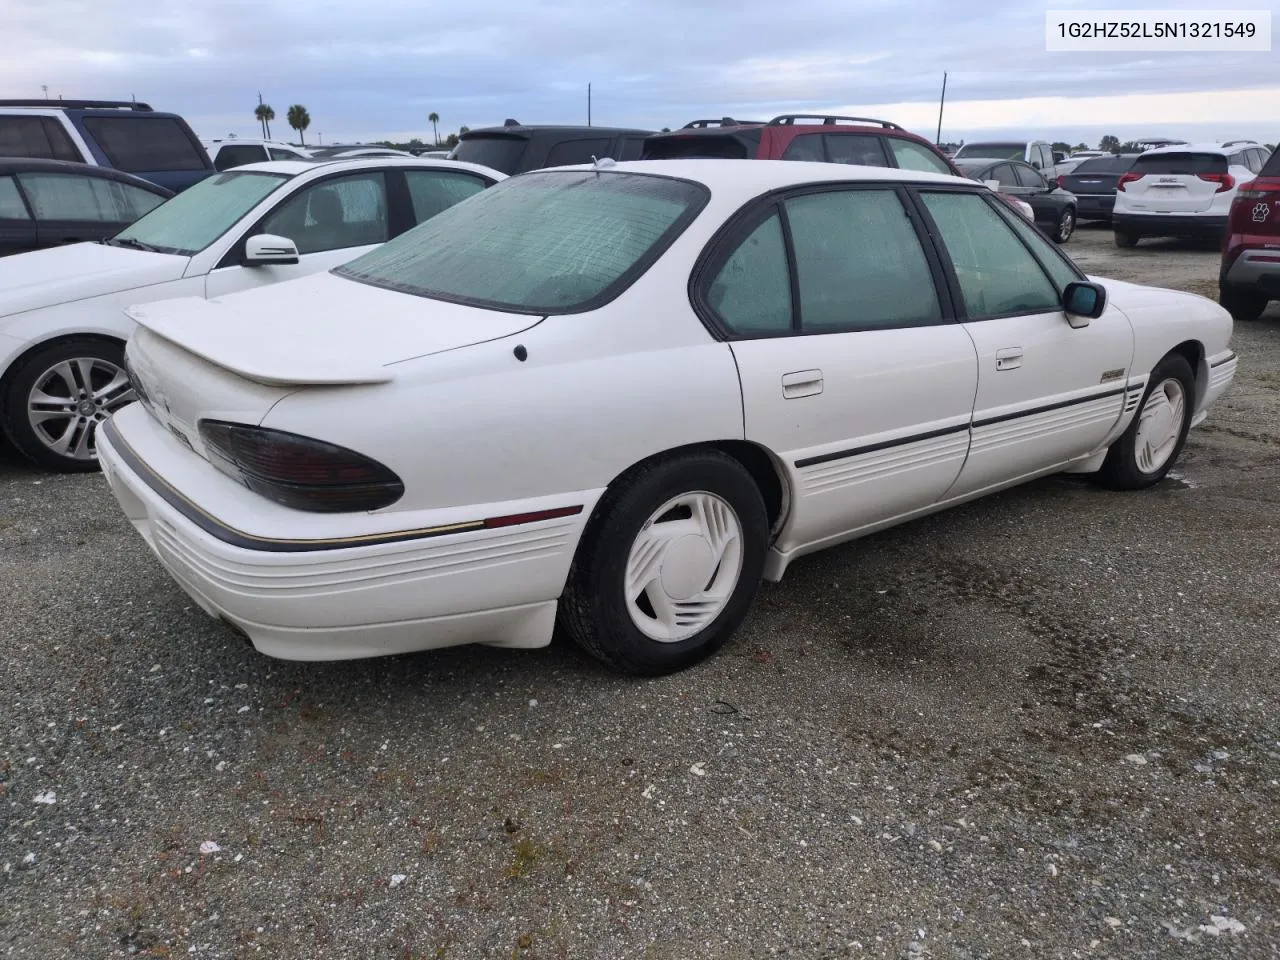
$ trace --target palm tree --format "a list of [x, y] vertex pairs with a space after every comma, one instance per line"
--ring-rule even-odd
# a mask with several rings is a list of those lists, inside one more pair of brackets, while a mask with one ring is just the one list
[[304, 132], [309, 127], [311, 120], [309, 113], [306, 107], [300, 104], [296, 104], [289, 107], [287, 113], [287, 121], [291, 127], [299, 132], [301, 144], [305, 146]]
[[431, 112], [428, 118], [433, 126], [433, 132], [435, 145], [439, 147], [439, 142], [438, 129], [437, 125], [439, 121], [439, 115], [435, 112]]
[[260, 125], [260, 129], [263, 135], [264, 139], [269, 139], [267, 135], [266, 120], [267, 105], [260, 103], [255, 107], [254, 114]]

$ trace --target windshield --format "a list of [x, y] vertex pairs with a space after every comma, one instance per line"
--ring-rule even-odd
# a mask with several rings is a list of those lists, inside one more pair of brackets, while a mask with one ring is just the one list
[[492, 136], [473, 136], [462, 139], [453, 150], [450, 159], [483, 165], [510, 175], [515, 174], [528, 142], [525, 138], [502, 135]]
[[161, 252], [192, 256], [208, 247], [269, 194], [289, 179], [286, 174], [242, 171], [228, 171], [202, 180], [159, 206], [118, 234], [113, 241], [139, 245]]
[[962, 145], [956, 153], [956, 157], [973, 158], [977, 157], [1007, 159], [1023, 159], [1025, 152], [1025, 144], [1012, 142], [981, 142]]
[[1133, 165], [1137, 155], [1120, 155], [1114, 156], [1099, 157], [1087, 160], [1076, 167], [1074, 173], [1078, 174], [1097, 173], [1122, 173], [1128, 171]]
[[1138, 157], [1133, 168], [1135, 172], [1147, 175], [1177, 175], [1198, 176], [1202, 174], [1222, 174], [1227, 172], [1228, 168], [1226, 157], [1219, 154], [1187, 152], [1168, 152], [1170, 153], [1146, 154]]
[[667, 177], [618, 172], [560, 171], [524, 174], [478, 193], [333, 272], [348, 278], [415, 295], [518, 313], [561, 314], [593, 309], [618, 294], [647, 268], [705, 204], [708, 192], [700, 185]]

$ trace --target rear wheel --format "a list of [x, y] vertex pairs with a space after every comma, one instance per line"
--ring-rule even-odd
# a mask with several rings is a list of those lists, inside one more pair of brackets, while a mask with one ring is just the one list
[[767, 540], [768, 522], [764, 501], [750, 474], [735, 460], [717, 451], [711, 450], [646, 463], [618, 482], [603, 498], [583, 536], [560, 607], [560, 624], [577, 644], [611, 666], [632, 674], [658, 675], [686, 668], [723, 646], [744, 618], [761, 579]]
[[1138, 235], [1124, 231], [1114, 230], [1114, 241], [1116, 246], [1122, 248], [1132, 248], [1137, 246], [1139, 239]]
[[1103, 485], [1115, 490], [1136, 490], [1151, 486], [1163, 479], [1176, 461], [1187, 436], [1194, 406], [1195, 389], [1193, 372], [1186, 359], [1179, 354], [1169, 354], [1153, 370], [1137, 416], [1111, 448], [1097, 477]]
[[3, 391], [5, 432], [18, 451], [42, 465], [67, 472], [97, 470], [96, 427], [114, 411], [136, 399], [125, 371], [122, 345], [112, 341], [89, 338], [74, 338], [40, 349], [15, 366], [6, 379]]
[[1060, 244], [1068, 242], [1074, 231], [1076, 224], [1075, 208], [1068, 206], [1063, 211], [1059, 218], [1055, 231], [1054, 236], [1055, 241]]
[[1257, 320], [1265, 310], [1269, 301], [1267, 297], [1253, 293], [1239, 290], [1224, 286], [1220, 286], [1219, 302], [1232, 316], [1237, 321], [1249, 322]]

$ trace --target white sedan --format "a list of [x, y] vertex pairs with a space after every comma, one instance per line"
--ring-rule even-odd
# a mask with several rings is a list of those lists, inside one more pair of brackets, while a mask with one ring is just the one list
[[150, 212], [113, 238], [0, 258], [0, 429], [21, 452], [45, 465], [64, 470], [96, 469], [95, 426], [113, 411], [135, 399], [123, 369], [123, 346], [134, 325], [122, 309], [131, 304], [191, 295], [211, 297], [308, 275], [340, 265], [506, 176], [500, 172], [472, 164], [408, 158], [363, 158], [338, 162], [282, 161], [245, 165], [208, 177]]
[[125, 512], [175, 579], [205, 610], [242, 630], [262, 653], [290, 659], [356, 658], [470, 643], [529, 648], [548, 644], [557, 620], [587, 649], [623, 671], [652, 674], [683, 668], [725, 643], [744, 616], [761, 578], [778, 580], [794, 558], [1057, 470], [1093, 474], [1108, 487], [1135, 490], [1158, 482], [1235, 373], [1230, 315], [1205, 297], [1084, 277], [1065, 255], [979, 183], [915, 171], [802, 163], [664, 160], [540, 171], [507, 180], [353, 262], [323, 275], [214, 300], [177, 300], [140, 307], [128, 354], [141, 399], [106, 422], [99, 445], [105, 474]]

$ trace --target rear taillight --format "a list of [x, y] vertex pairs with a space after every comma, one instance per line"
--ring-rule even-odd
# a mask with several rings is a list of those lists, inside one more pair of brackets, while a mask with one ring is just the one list
[[1260, 177], [1251, 181], [1242, 182], [1236, 195], [1236, 200], [1258, 200], [1280, 192], [1280, 177]]
[[1126, 172], [1118, 179], [1116, 187], [1117, 191], [1124, 192], [1125, 186], [1128, 183], [1134, 182], [1141, 179], [1144, 175], [1142, 173]]
[[403, 495], [404, 485], [388, 467], [350, 449], [295, 434], [250, 425], [203, 419], [198, 427], [211, 463], [256, 493], [282, 505], [311, 512], [349, 512], [375, 510], [391, 505]]
[[1065, 189], [1066, 187], [1066, 180], [1065, 176], [1057, 176], [1056, 181], [1057, 187]]
[[1236, 182], [1234, 178], [1230, 174], [1212, 173], [1202, 173], [1197, 175], [1199, 179], [1207, 182], [1219, 184], [1215, 192], [1225, 192], [1230, 190], [1235, 186]]

